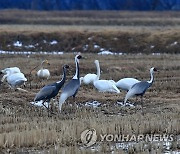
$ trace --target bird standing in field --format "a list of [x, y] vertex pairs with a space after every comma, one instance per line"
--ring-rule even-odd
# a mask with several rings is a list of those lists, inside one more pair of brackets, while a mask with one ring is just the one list
[[[42, 100], [43, 100], [42, 105], [46, 107], [48, 110], [48, 114], [49, 112], [49, 106], [51, 98], [54, 98], [58, 93], [60, 89], [64, 84], [66, 79], [66, 72], [69, 67], [68, 65], [64, 65], [63, 68], [63, 73], [62, 78], [61, 80], [51, 84], [44, 86], [36, 95], [34, 99], [35, 102]], [[48, 101], [48, 108], [43, 104], [47, 101]]]
[[62, 90], [62, 92], [59, 99], [59, 112], [61, 112], [62, 105], [66, 100], [69, 97], [73, 96], [74, 99], [79, 89], [80, 85], [80, 81], [79, 68], [79, 59], [83, 58], [80, 56], [82, 55], [77, 55], [75, 56], [76, 72], [74, 76], [65, 86]]
[[31, 77], [33, 70], [34, 70], [38, 67], [40, 67], [40, 70], [37, 71], [37, 76], [39, 80], [40, 78], [40, 82], [42, 85], [42, 80], [47, 79], [49, 79], [50, 75], [50, 73], [48, 69], [44, 69], [43, 66], [45, 64], [51, 65], [50, 64], [48, 61], [49, 60], [45, 60], [43, 61], [42, 61], [40, 65], [35, 66], [30, 72], [29, 74], [30, 88], [31, 90], [31, 81], [32, 81]]
[[120, 91], [116, 86], [114, 81], [112, 80], [99, 80], [100, 76], [100, 70], [99, 61], [97, 60], [93, 61], [95, 62], [97, 70], [97, 75], [94, 81], [93, 82], [94, 87], [97, 89], [98, 89], [99, 92], [111, 92], [120, 93]]
[[154, 80], [154, 76], [153, 75], [156, 70], [157, 72], [157, 69], [153, 67], [150, 69], [150, 71], [151, 79], [148, 81], [142, 81], [137, 83], [133, 85], [129, 91], [127, 93], [124, 100], [124, 105], [125, 105], [128, 99], [134, 96], [141, 96], [141, 100], [143, 96], [148, 88], [152, 85]]
[[49, 60], [46, 60], [42, 61], [42, 62], [40, 66], [40, 69], [37, 73], [38, 78], [43, 79], [49, 79], [50, 75], [50, 73], [48, 69], [44, 69], [43, 66], [43, 64], [48, 64], [49, 65], [51, 64], [47, 61]]

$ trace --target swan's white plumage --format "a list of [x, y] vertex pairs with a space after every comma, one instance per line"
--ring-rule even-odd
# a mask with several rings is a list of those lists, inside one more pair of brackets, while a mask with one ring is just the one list
[[117, 87], [123, 90], [127, 91], [135, 84], [139, 82], [140, 82], [140, 81], [134, 78], [124, 78], [115, 83], [116, 87]]
[[38, 71], [37, 74], [38, 77], [44, 79], [49, 79], [50, 75], [50, 73], [48, 69], [42, 69]]
[[111, 92], [120, 93], [119, 89], [116, 87], [114, 83], [108, 80], [96, 80], [98, 81], [94, 81], [94, 85], [96, 88], [96, 90], [97, 88], [99, 92]]
[[97, 70], [97, 76], [93, 83], [94, 87], [97, 89], [99, 90], [97, 91], [104, 92], [111, 92], [120, 93], [120, 91], [116, 86], [114, 81], [112, 80], [99, 80], [100, 76], [100, 70], [99, 61], [97, 60], [95, 60], [95, 62]]
[[6, 74], [2, 77], [1, 81], [2, 83], [5, 79], [6, 78], [11, 75], [15, 73], [21, 73], [20, 69], [17, 67], [8, 67], [10, 68], [6, 68], [0, 71], [4, 74]]
[[49, 79], [50, 75], [50, 73], [48, 69], [44, 69], [43, 66], [44, 62], [45, 63], [50, 65], [48, 61], [47, 60], [43, 60], [45, 61], [42, 61], [41, 66], [41, 68], [37, 73], [38, 78], [45, 79]]
[[80, 78], [82, 79], [80, 79], [82, 83], [86, 84], [90, 84], [94, 82], [94, 81], [97, 77], [97, 75], [95, 74], [89, 74], [91, 73], [88, 74], [83, 77]]
[[20, 85], [25, 84], [23, 83], [27, 81], [27, 80], [24, 75], [23, 73], [13, 73], [15, 74], [11, 74], [7, 76], [7, 81], [9, 85], [13, 88], [15, 88], [17, 86], [22, 86]]
[[21, 72], [19, 68], [17, 67], [8, 67], [10, 68], [6, 68], [0, 71], [5, 74], [8, 72], [11, 74], [16, 73], [20, 73]]

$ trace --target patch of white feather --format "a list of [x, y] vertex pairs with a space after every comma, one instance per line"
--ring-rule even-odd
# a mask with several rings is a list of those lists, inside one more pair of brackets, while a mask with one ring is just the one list
[[101, 104], [101, 103], [97, 101], [93, 101], [91, 102], [87, 102], [86, 101], [85, 106], [87, 106], [95, 108], [99, 107]]
[[[45, 108], [42, 103], [43, 103], [42, 99], [41, 101], [34, 102], [30, 102], [31, 104], [36, 106], [43, 107]], [[48, 106], [48, 102], [45, 102], [44, 104], [47, 108]]]
[[134, 104], [128, 103], [124, 104], [124, 102], [117, 102], [118, 105], [123, 106], [135, 107], [135, 105]]

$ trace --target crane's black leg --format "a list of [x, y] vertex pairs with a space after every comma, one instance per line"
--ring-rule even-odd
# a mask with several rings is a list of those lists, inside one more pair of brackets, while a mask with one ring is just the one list
[[[45, 100], [42, 102], [42, 105], [48, 110], [48, 107], [44, 104], [48, 100]], [[48, 104], [49, 104], [49, 103]], [[49, 106], [49, 105], [48, 105]]]

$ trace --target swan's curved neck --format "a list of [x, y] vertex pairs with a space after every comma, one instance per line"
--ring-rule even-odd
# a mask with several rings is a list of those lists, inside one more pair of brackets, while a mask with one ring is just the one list
[[40, 69], [43, 70], [43, 63], [45, 62], [42, 62], [40, 66]]
[[77, 59], [75, 57], [76, 68], [76, 72], [73, 78], [74, 79], [79, 79], [79, 64]]
[[153, 72], [150, 72], [150, 77], [151, 77], [149, 81], [146, 81], [151, 84], [152, 84], [154, 80]]
[[97, 71], [97, 76], [95, 80], [99, 80], [100, 76], [100, 66], [98, 61], [96, 64], [95, 62]]

